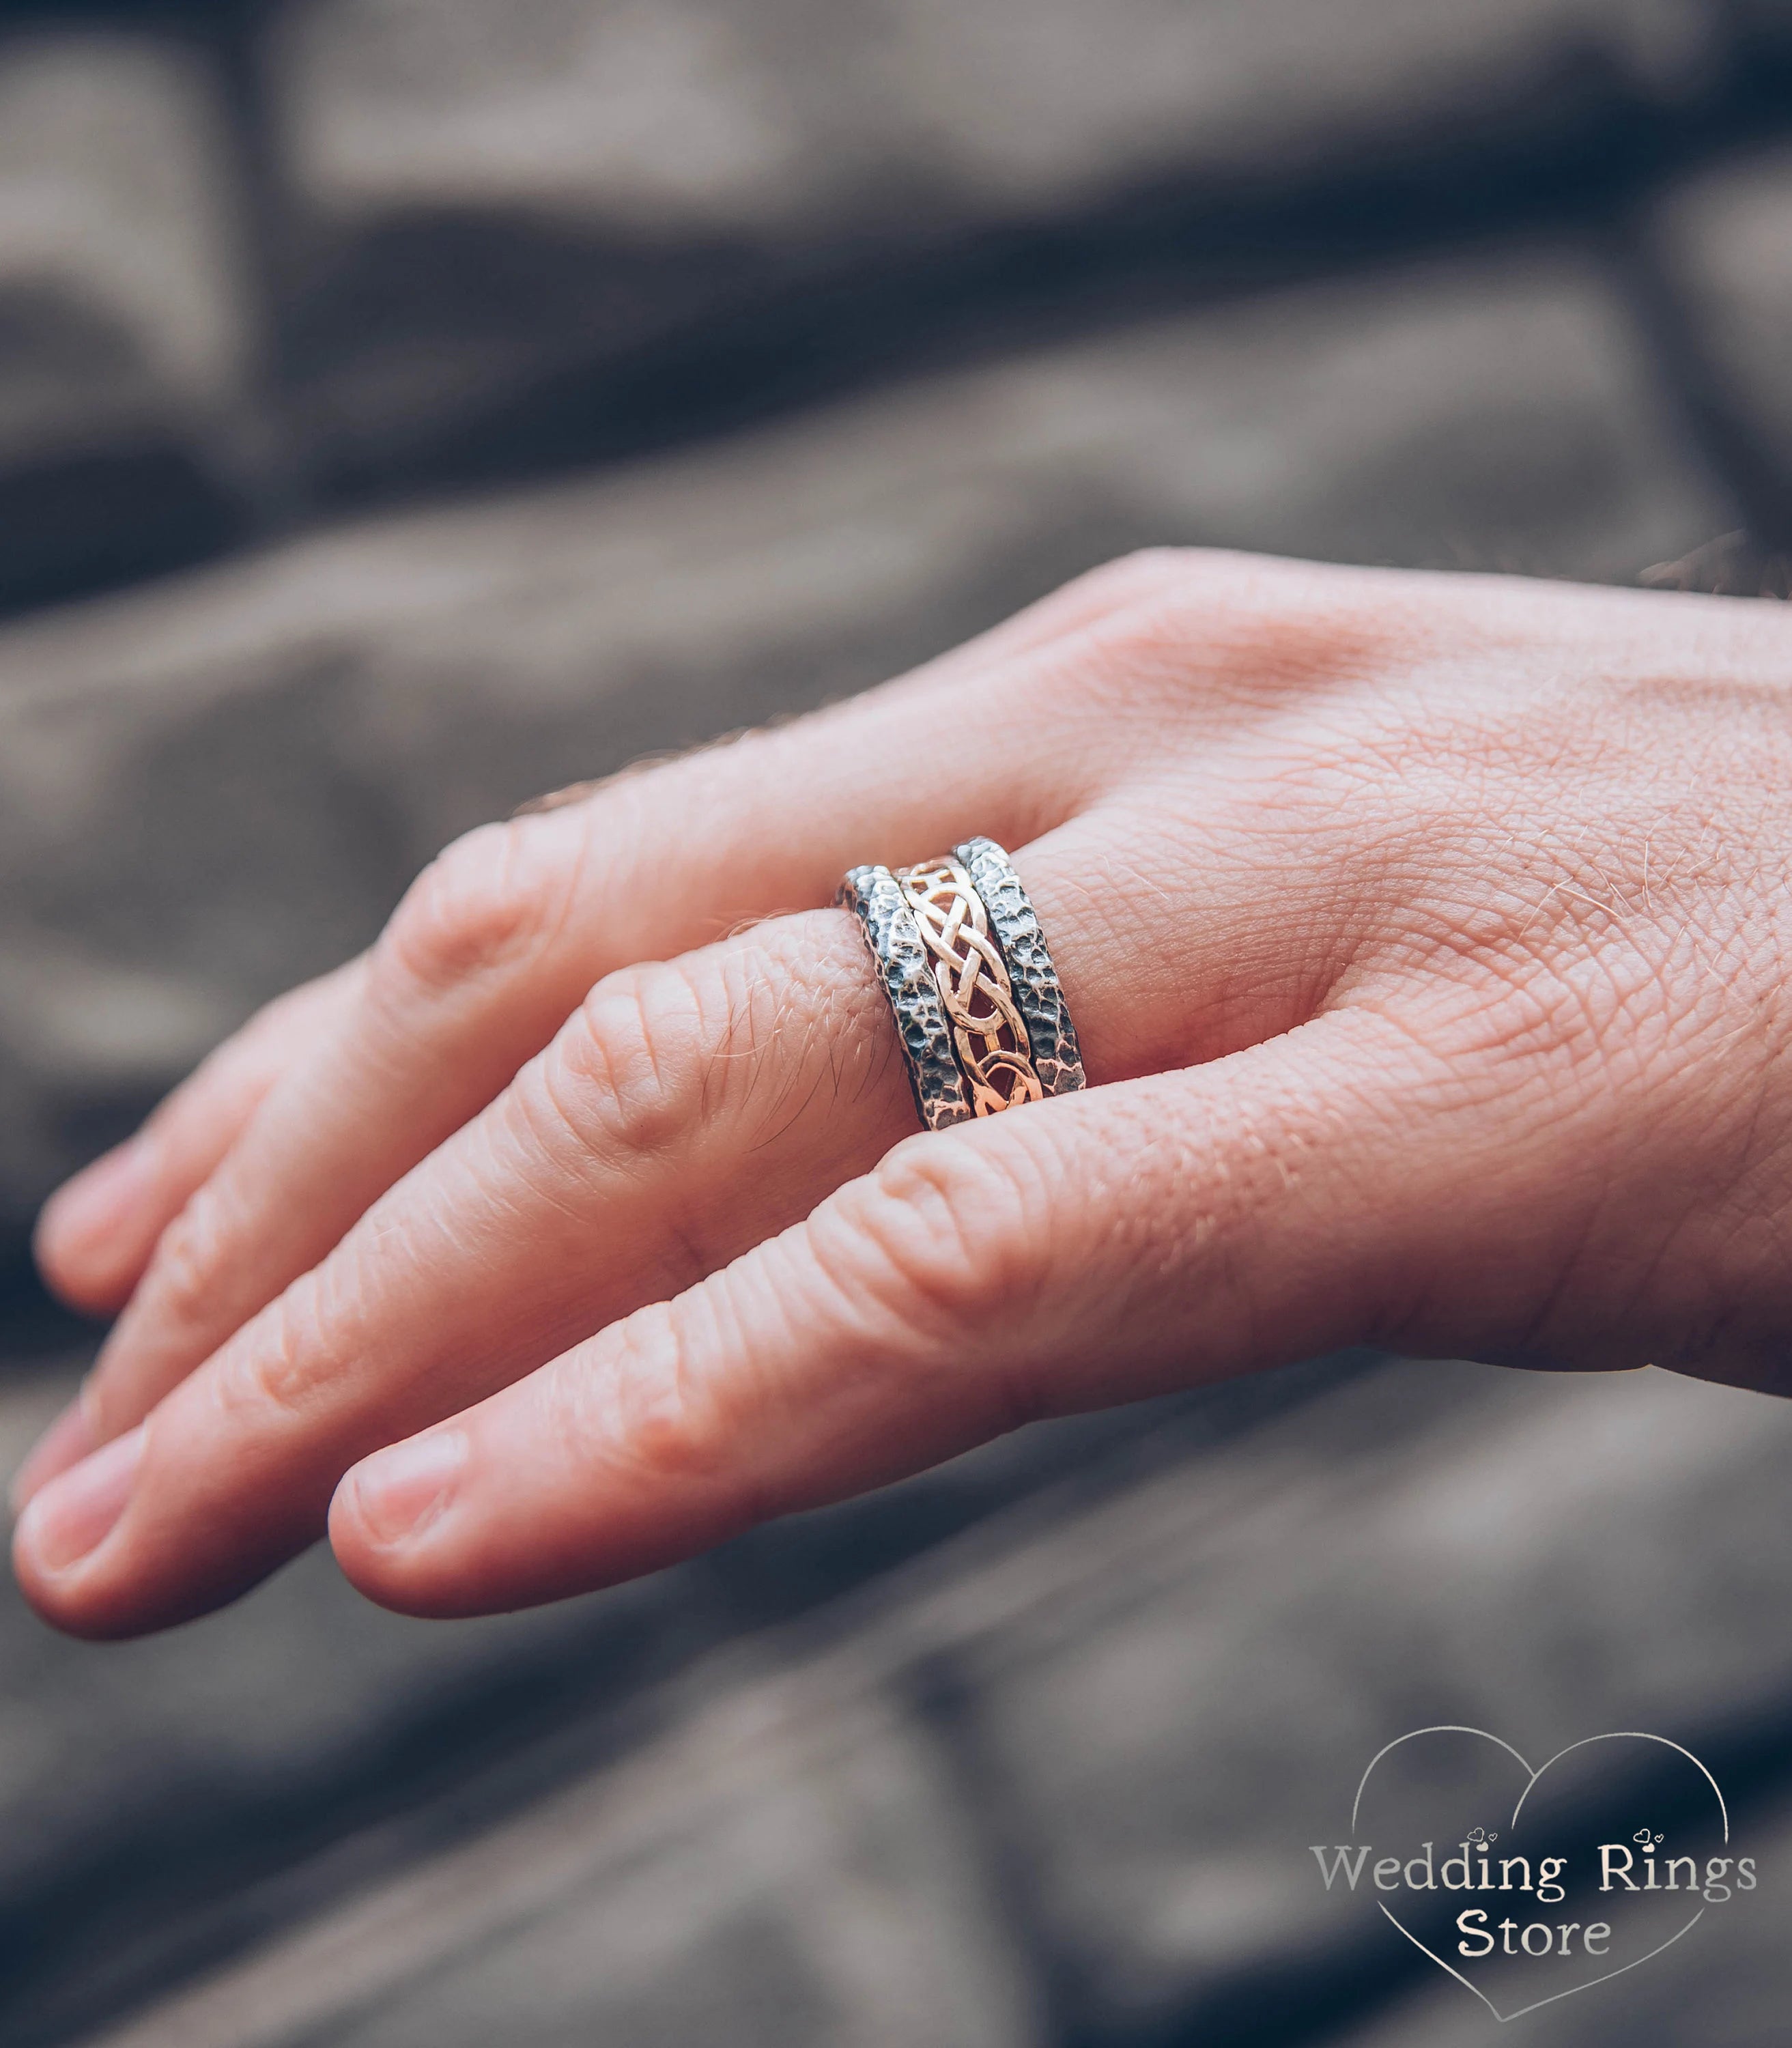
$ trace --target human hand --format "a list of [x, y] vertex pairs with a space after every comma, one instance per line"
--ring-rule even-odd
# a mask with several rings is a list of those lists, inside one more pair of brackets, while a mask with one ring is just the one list
[[[879, 1484], [1035, 1416], [1121, 1402], [1352, 1343], [1581, 1368], [1656, 1363], [1767, 1388], [1792, 1387], [1792, 1014], [1783, 989], [1792, 929], [1792, 613], [1767, 605], [1164, 552], [1116, 563], [912, 677], [797, 723], [611, 782], [576, 801], [471, 834], [425, 873], [367, 959], [265, 1016], [173, 1100], [136, 1151], [70, 1184], [45, 1212], [39, 1251], [51, 1283], [82, 1305], [124, 1309], [73, 1418], [22, 1474], [16, 1569], [41, 1613], [98, 1636], [161, 1626], [234, 1596], [328, 1526], [343, 1569], [371, 1597], [410, 1612], [464, 1614], [554, 1597], [662, 1565], [762, 1519]], [[919, 859], [981, 832], [1014, 848], [1080, 1028], [1090, 1090], [918, 1136], [890, 1011], [852, 918], [824, 905], [848, 865]]]

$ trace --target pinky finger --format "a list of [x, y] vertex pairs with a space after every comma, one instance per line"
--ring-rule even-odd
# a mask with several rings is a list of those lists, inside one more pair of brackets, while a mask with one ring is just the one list
[[69, 1180], [50, 1198], [40, 1219], [34, 1250], [47, 1285], [72, 1305], [91, 1313], [114, 1314], [132, 1293], [163, 1230], [214, 1170], [298, 1050], [312, 1042], [351, 1003], [363, 969], [359, 960], [275, 999], [219, 1048], [157, 1107], [139, 1132]]
[[[1413, 1051], [1363, 1013], [1338, 1013], [1205, 1068], [1100, 1089], [907, 1142], [797, 1225], [672, 1301], [638, 1312], [456, 1418], [365, 1460], [343, 1480], [331, 1513], [332, 1541], [347, 1575], [370, 1597], [409, 1613], [465, 1615], [552, 1599], [656, 1569], [765, 1519], [888, 1482], [1039, 1415], [1108, 1405], [1360, 1340], [1375, 1333], [1402, 1274], [1432, 1257], [1439, 1201], [1415, 1164]], [[1442, 1170], [1451, 1141], [1435, 1115], [1423, 1148]]]
[[[72, 1177], [52, 1196], [39, 1220], [33, 1249], [39, 1268], [51, 1291], [77, 1310], [106, 1317], [122, 1309], [142, 1278], [161, 1233], [219, 1165], [294, 1055], [351, 1003], [363, 971], [359, 960], [274, 1000], [215, 1051], [156, 1110], [138, 1133]], [[82, 1401], [76, 1401], [52, 1424], [9, 1482], [6, 1503], [16, 1515], [46, 1484], [89, 1455], [99, 1440]]]

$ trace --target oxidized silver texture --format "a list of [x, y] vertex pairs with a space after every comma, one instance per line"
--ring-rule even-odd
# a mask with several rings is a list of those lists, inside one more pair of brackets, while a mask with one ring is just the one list
[[902, 886], [886, 867], [868, 864], [850, 870], [841, 885], [836, 901], [856, 914], [892, 1007], [917, 1111], [925, 1127], [937, 1131], [972, 1119], [973, 1112], [966, 1084], [955, 1056], [952, 1030], [933, 975], [929, 951]]
[[1077, 1038], [1036, 912], [1006, 851], [987, 837], [977, 837], [957, 846], [954, 853], [983, 902], [1008, 969], [1013, 1000], [1026, 1026], [1033, 1063], [1047, 1098], [1078, 1091], [1088, 1085]]

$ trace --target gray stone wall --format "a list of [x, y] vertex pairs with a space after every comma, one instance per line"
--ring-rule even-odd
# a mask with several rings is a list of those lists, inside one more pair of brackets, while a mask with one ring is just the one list
[[[539, 790], [871, 685], [1127, 547], [1166, 541], [1378, 562], [1783, 592], [1792, 549], [1792, 14], [1766, 0], [261, 0], [151, 10], [0, 8], [0, 1453], [16, 1460], [91, 1345], [32, 1287], [25, 1243], [37, 1202], [266, 995], [359, 946], [444, 840]], [[1542, 1753], [1619, 1721], [1709, 1751], [1771, 1867], [1792, 1792], [1792, 1559], [1783, 1511], [1792, 1409], [1650, 1375], [1584, 1383], [1355, 1357], [1019, 1437], [867, 1501], [797, 1519], [640, 1585], [532, 1615], [424, 1626], [367, 1608], [315, 1554], [230, 1612], [153, 1642], [99, 1650], [56, 1639], [0, 1594], [0, 2037], [176, 2048], [1034, 2043], [1051, 2048], [1491, 2038], [1480, 2007], [1313, 1883], [1309, 1855], [1379, 1743], [1426, 1719], [1468, 1721]], [[1529, 2023], [1548, 2042], [1760, 2042], [1792, 1991], [1768, 1890], [1670, 1960]]]

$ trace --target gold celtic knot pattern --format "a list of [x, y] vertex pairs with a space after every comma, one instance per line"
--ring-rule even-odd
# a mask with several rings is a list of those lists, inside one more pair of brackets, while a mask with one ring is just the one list
[[1042, 1098], [1043, 1089], [1033, 1061], [1027, 1029], [1014, 1003], [1010, 976], [999, 947], [990, 934], [985, 907], [964, 867], [948, 858], [898, 871], [898, 878], [931, 956], [933, 972], [976, 1115], [983, 1116]]

